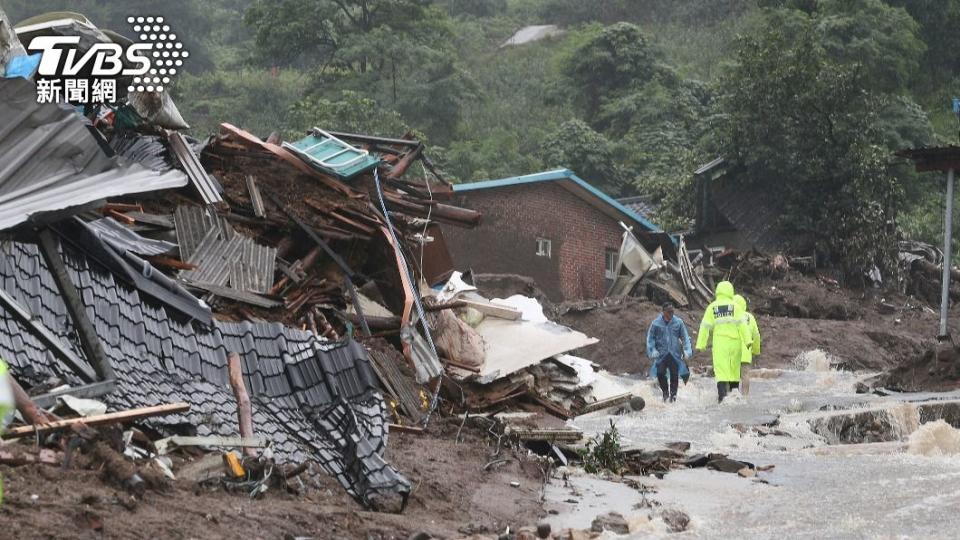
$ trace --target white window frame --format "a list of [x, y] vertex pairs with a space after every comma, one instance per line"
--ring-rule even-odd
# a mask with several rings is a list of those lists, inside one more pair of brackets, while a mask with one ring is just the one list
[[550, 239], [539, 237], [536, 239], [537, 245], [536, 256], [551, 258], [552, 243]]
[[605, 279], [612, 280], [617, 278], [615, 273], [618, 260], [619, 258], [619, 250], [605, 249], [604, 252], [604, 275]]

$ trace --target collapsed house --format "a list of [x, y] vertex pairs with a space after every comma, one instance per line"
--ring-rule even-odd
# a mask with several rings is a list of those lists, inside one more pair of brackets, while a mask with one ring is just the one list
[[[429, 159], [422, 143], [410, 137], [388, 138], [315, 129], [288, 142], [275, 132], [262, 138], [228, 123], [205, 141], [182, 134], [187, 125], [167, 93], [120, 91], [119, 105], [77, 108], [64, 103], [39, 103], [25, 51], [8, 46], [1, 51], [11, 69], [0, 82], [0, 352], [31, 406], [47, 409], [83, 398], [98, 400], [154, 437], [249, 442], [254, 432], [277, 462], [318, 464], [364, 506], [385, 509], [392, 498], [405, 503], [411, 484], [382, 458], [390, 428], [421, 430], [446, 396], [450, 412], [502, 410], [505, 406], [536, 407], [563, 419], [629, 399], [591, 362], [566, 354], [597, 341], [546, 319], [531, 298], [486, 299], [455, 271], [443, 232], [479, 226], [482, 213], [450, 204], [455, 191]], [[35, 17], [24, 31], [83, 35], [81, 48], [118, 39], [78, 14]], [[16, 437], [109, 418], [60, 419], [45, 428], [23, 410], [24, 425], [5, 434]], [[407, 174], [416, 162], [422, 175]]]

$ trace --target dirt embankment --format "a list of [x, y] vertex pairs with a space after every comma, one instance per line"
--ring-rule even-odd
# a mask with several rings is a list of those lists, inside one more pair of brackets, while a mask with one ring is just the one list
[[421, 531], [440, 538], [460, 537], [479, 532], [502, 532], [508, 527], [536, 525], [542, 512], [538, 499], [543, 478], [538, 464], [504, 449], [496, 459], [507, 459], [484, 470], [495, 450], [482, 427], [464, 426], [459, 444], [455, 440], [460, 422], [437, 418], [427, 434], [391, 433], [386, 458], [403, 472], [415, 487], [403, 514], [390, 514], [365, 511], [329, 476], [306, 480], [299, 495], [272, 490], [252, 501], [246, 493], [227, 493], [220, 489], [202, 488], [180, 480], [167, 492], [148, 491], [142, 500], [133, 499], [119, 487], [102, 481], [97, 471], [42, 466], [0, 467], [4, 485], [4, 501], [0, 509], [0, 537], [22, 539], [83, 539], [118, 538], [208, 539], [237, 538], [269, 540], [304, 537], [318, 539], [405, 539]]
[[[756, 315], [763, 339], [763, 350], [758, 363], [770, 367], [789, 367], [799, 352], [819, 348], [841, 359], [843, 368], [854, 370], [880, 371], [915, 362], [934, 347], [937, 327], [937, 313], [917, 299], [873, 289], [860, 290], [844, 289], [814, 276], [791, 272], [782, 276], [734, 284], [751, 302], [751, 310]], [[557, 305], [545, 304], [545, 312], [559, 322], [597, 338], [601, 342], [574, 353], [592, 360], [616, 373], [646, 373], [651, 362], [645, 355], [646, 333], [650, 323], [660, 312], [659, 306], [645, 299], [624, 298], [590, 302], [573, 302]], [[536, 287], [528, 280], [518, 279], [512, 282], [501, 276], [495, 281], [498, 296], [517, 294], [536, 295]], [[685, 321], [694, 342], [702, 315], [700, 310], [681, 309], [676, 312]], [[709, 353], [696, 353], [691, 365], [705, 369], [711, 362]], [[481, 292], [487, 293], [482, 282]]]

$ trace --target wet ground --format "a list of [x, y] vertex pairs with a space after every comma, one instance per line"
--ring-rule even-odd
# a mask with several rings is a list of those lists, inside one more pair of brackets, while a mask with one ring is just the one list
[[[798, 362], [798, 369], [762, 370], [753, 381], [749, 397], [736, 396], [718, 405], [713, 379], [696, 377], [680, 390], [677, 404], [664, 404], [655, 399], [651, 381], [623, 381], [648, 400], [647, 409], [618, 416], [596, 414], [578, 418], [574, 424], [592, 434], [606, 430], [612, 418], [623, 438], [623, 445], [655, 448], [674, 441], [691, 442], [690, 453], [720, 452], [760, 466], [771, 465], [775, 468], [752, 479], [704, 469], [675, 470], [660, 480], [646, 477], [640, 481], [656, 490], [645, 497], [667, 507], [681, 508], [691, 516], [690, 530], [670, 538], [952, 538], [960, 527], [960, 453], [960, 436], [949, 427], [925, 450], [936, 455], [917, 455], [919, 445], [907, 443], [920, 424], [919, 407], [930, 400], [957, 400], [956, 394], [912, 394], [888, 396], [855, 393], [855, 383], [868, 375], [830, 370], [829, 358], [815, 354]], [[614, 509], [628, 517], [645, 514], [640, 491], [614, 488], [574, 478], [572, 488], [554, 480], [547, 501], [559, 514], [552, 518], [555, 525], [589, 522], [595, 514]], [[744, 434], [730, 426], [768, 420], [778, 414], [780, 435]], [[644, 536], [663, 536], [667, 532], [654, 524], [636, 530]], [[854, 444], [829, 444], [862, 431], [868, 435]], [[865, 411], [856, 421], [830, 421], [830, 417]], [[580, 498], [570, 498], [572, 490], [588, 494]]]

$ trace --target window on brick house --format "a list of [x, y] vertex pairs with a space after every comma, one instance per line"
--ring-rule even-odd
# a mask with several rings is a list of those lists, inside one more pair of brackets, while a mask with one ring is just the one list
[[618, 250], [610, 249], [605, 249], [605, 266], [604, 277], [608, 280], [612, 280], [616, 278], [616, 272], [619, 253]]
[[551, 240], [542, 238], [537, 238], [537, 248], [536, 255], [548, 258], [552, 257], [551, 256]]

